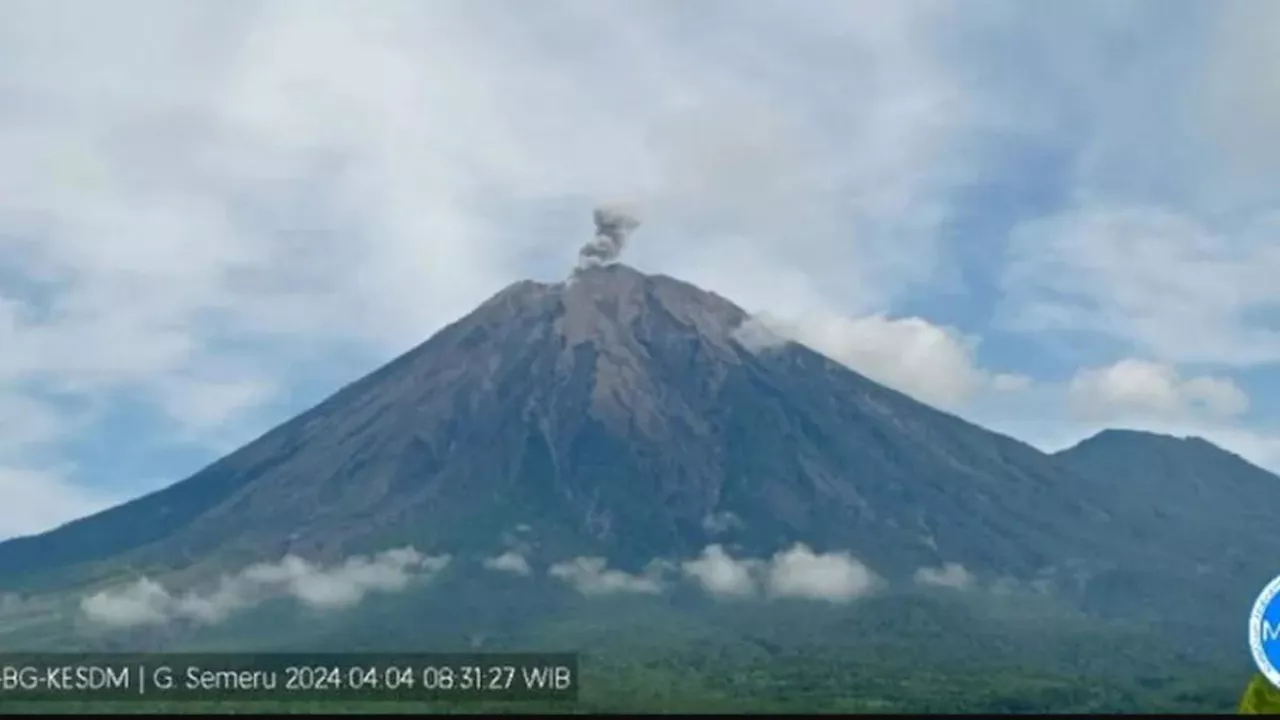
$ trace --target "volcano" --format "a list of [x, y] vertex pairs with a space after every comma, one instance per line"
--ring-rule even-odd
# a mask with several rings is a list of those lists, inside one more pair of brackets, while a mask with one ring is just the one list
[[[1032, 580], [1056, 575], [1157, 603], [1161, 594], [1134, 588], [1164, 588], [1193, 572], [1180, 553], [1188, 541], [1175, 521], [1133, 520], [1135, 492], [1117, 490], [1127, 479], [1108, 476], [1107, 455], [1118, 454], [1131, 470], [1133, 454], [1083, 452], [1054, 456], [911, 399], [797, 343], [759, 347], [743, 331], [748, 314], [727, 299], [675, 279], [615, 264], [582, 269], [567, 283], [516, 282], [417, 347], [194, 475], [170, 487], [41, 535], [0, 543], [0, 587], [109, 576], [125, 567], [153, 572], [234, 566], [290, 553], [318, 561], [408, 544], [460, 554], [494, 554], [503, 535], [523, 527], [534, 539], [533, 556], [544, 562], [598, 555], [623, 568], [639, 568], [656, 559], [691, 557], [712, 543], [758, 558], [800, 542], [818, 551], [849, 551], [891, 584], [909, 580], [921, 568], [957, 563], [978, 576]], [[1200, 518], [1197, 557], [1228, 557], [1231, 564], [1212, 571], [1255, 582], [1275, 544], [1266, 533], [1210, 532], [1233, 519]], [[1236, 500], [1203, 507], [1263, 506], [1280, 498], [1280, 480], [1251, 466], [1248, 486], [1202, 490], [1235, 494]], [[1197, 483], [1203, 483], [1219, 449], [1199, 447]], [[1185, 519], [1196, 507], [1165, 515]]]

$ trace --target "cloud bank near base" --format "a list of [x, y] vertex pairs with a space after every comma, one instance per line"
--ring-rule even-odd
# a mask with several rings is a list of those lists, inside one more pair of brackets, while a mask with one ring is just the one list
[[[720, 543], [708, 545], [697, 557], [676, 562], [656, 558], [637, 574], [610, 567], [607, 558], [586, 555], [551, 565], [547, 576], [559, 579], [585, 596], [658, 595], [673, 589], [680, 582], [689, 582], [712, 598], [731, 601], [764, 600], [792, 598], [845, 604], [887, 589], [890, 583], [847, 550], [820, 553], [799, 542], [766, 558], [736, 557]], [[939, 565], [919, 568], [912, 578], [916, 586], [1008, 594], [1032, 590], [1040, 595], [1048, 591], [1050, 581], [1046, 575], [1028, 582], [1002, 576], [985, 582], [959, 562], [944, 562]], [[528, 560], [516, 553], [506, 553], [496, 558], [486, 558], [483, 563], [489, 569], [529, 576], [513, 568], [528, 568]]]
[[554, 564], [548, 570], [549, 576], [563, 580], [583, 595], [596, 596], [630, 594], [655, 595], [661, 593], [664, 587], [662, 578], [664, 567], [660, 562], [653, 563], [641, 574], [632, 574], [621, 570], [609, 568], [607, 559], [600, 557], [580, 557]]
[[[367, 556], [357, 555], [325, 567], [289, 554], [277, 562], [255, 563], [202, 589], [174, 590], [149, 576], [89, 595], [80, 600], [80, 614], [89, 624], [116, 630], [160, 626], [177, 622], [212, 626], [273, 600], [290, 599], [313, 611], [335, 611], [353, 608], [371, 594], [400, 592], [416, 581], [429, 580], [456, 562], [452, 554], [426, 555], [409, 546]], [[817, 552], [801, 542], [763, 558], [736, 557], [720, 544], [708, 545], [698, 556], [681, 561], [653, 559], [638, 573], [611, 567], [606, 557], [580, 556], [550, 564], [545, 574], [589, 598], [661, 595], [687, 582], [714, 599], [729, 601], [811, 600], [838, 605], [850, 603], [888, 589], [890, 583], [848, 551]], [[1033, 591], [1041, 595], [1051, 590], [1053, 572], [1025, 581], [1004, 577], [985, 582], [959, 563], [949, 562], [916, 570], [913, 580], [918, 586], [1007, 594]], [[472, 558], [472, 562], [485, 570], [532, 580], [536, 576], [531, 561], [521, 551], [508, 550], [494, 556]], [[31, 603], [16, 594], [0, 594], [0, 617], [22, 612]], [[1074, 576], [1077, 583], [1087, 578]]]
[[919, 584], [928, 586], [947, 587], [958, 589], [966, 589], [972, 587], [975, 582], [975, 577], [960, 563], [949, 562], [935, 568], [920, 568], [915, 574], [915, 581]]
[[290, 554], [276, 563], [257, 563], [231, 575], [223, 576], [211, 590], [174, 592], [156, 580], [144, 577], [126, 586], [101, 591], [84, 598], [80, 606], [81, 614], [91, 623], [116, 628], [127, 628], [186, 621], [204, 624], [216, 624], [236, 614], [275, 599], [292, 598], [308, 608], [319, 610], [342, 610], [358, 605], [368, 594], [399, 592], [416, 579], [430, 578], [450, 564], [450, 555], [428, 556], [410, 546], [385, 551], [372, 556], [354, 556], [326, 568]]
[[484, 567], [491, 570], [523, 576], [531, 575], [532, 569], [527, 559], [521, 553], [511, 550], [494, 557], [484, 559], [483, 563]]
[[583, 595], [598, 596], [630, 594], [657, 595], [670, 588], [677, 579], [691, 581], [708, 594], [722, 598], [799, 598], [844, 603], [867, 595], [884, 585], [883, 581], [863, 563], [847, 552], [816, 553], [806, 545], [797, 544], [766, 559], [732, 557], [720, 544], [709, 545], [697, 558], [676, 563], [655, 559], [641, 573], [630, 573], [610, 567], [603, 557], [579, 557], [553, 565], [547, 574], [565, 582]]
[[736, 598], [764, 597], [769, 598], [801, 598], [841, 603], [867, 596], [881, 586], [882, 580], [864, 564], [847, 552], [816, 553], [803, 543], [777, 553], [767, 560], [733, 558], [721, 545], [715, 544], [707, 547], [698, 558], [682, 563], [680, 567], [683, 574], [712, 596]]

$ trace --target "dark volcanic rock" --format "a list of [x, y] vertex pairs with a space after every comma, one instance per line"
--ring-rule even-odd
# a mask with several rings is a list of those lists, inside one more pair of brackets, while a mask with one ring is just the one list
[[1075, 573], [1160, 568], [1166, 557], [1127, 523], [1128, 506], [1099, 491], [1069, 463], [916, 402], [796, 344], [753, 352], [735, 338], [745, 312], [724, 299], [681, 282], [615, 265], [584, 271], [568, 284], [516, 283], [418, 347], [201, 472], [162, 491], [39, 536], [0, 544], [0, 582], [15, 584], [33, 572], [97, 562], [175, 568], [277, 557], [286, 550], [321, 559], [406, 542], [448, 553], [493, 553], [512, 527], [529, 525], [543, 562], [598, 553], [625, 567], [639, 567], [653, 558], [691, 556], [713, 541], [759, 556], [801, 540], [819, 550], [847, 549], [889, 578], [906, 578], [922, 566], [956, 561], [981, 574], [1030, 578], [1066, 568]]

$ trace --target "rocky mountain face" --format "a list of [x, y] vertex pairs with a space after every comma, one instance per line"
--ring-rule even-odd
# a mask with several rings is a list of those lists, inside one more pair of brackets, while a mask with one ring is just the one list
[[[563, 284], [516, 283], [399, 358], [193, 476], [169, 488], [44, 534], [0, 543], [0, 586], [15, 585], [56, 572], [236, 564], [292, 552], [319, 560], [406, 543], [449, 553], [492, 553], [515, 527], [529, 528], [535, 556], [549, 562], [580, 555], [603, 555], [620, 567], [637, 568], [656, 558], [689, 557], [715, 542], [759, 558], [801, 541], [818, 550], [848, 550], [886, 578], [906, 578], [922, 567], [956, 562], [980, 576], [1085, 582], [1123, 593], [1127, 583], [1185, 575], [1187, 532], [1201, 533], [1196, 558], [1245, 557], [1275, 545], [1258, 520], [1259, 508], [1280, 496], [1280, 481], [1257, 469], [1215, 484], [1217, 449], [1196, 447], [1194, 463], [1172, 456], [1159, 471], [1144, 463], [1146, 450], [1104, 437], [1056, 457], [914, 401], [795, 343], [760, 349], [739, 332], [747, 314], [727, 300], [666, 276], [645, 275], [622, 264], [589, 268]], [[1239, 503], [1254, 508], [1251, 522], [1232, 527]], [[1180, 490], [1161, 496], [1159, 474]], [[1127, 485], [1141, 468], [1143, 485]]]

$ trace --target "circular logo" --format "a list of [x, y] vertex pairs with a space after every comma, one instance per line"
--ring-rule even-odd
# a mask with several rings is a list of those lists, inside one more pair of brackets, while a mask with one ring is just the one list
[[1280, 576], [1276, 576], [1261, 592], [1255, 602], [1249, 620], [1249, 644], [1253, 659], [1260, 672], [1276, 687], [1280, 689]]

